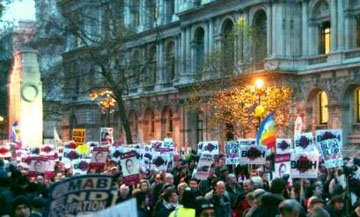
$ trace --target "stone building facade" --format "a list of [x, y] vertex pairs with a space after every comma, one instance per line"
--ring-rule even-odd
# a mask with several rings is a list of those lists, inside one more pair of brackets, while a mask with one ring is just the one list
[[[210, 116], [202, 109], [189, 109], [183, 104], [189, 93], [189, 86], [195, 81], [194, 76], [204, 61], [204, 56], [216, 48], [221, 48], [221, 41], [227, 31], [232, 28], [240, 17], [246, 18], [250, 25], [260, 28], [265, 36], [263, 43], [266, 54], [250, 75], [251, 78], [261, 77], [269, 84], [286, 84], [296, 90], [296, 96], [290, 112], [294, 118], [302, 113], [305, 117], [305, 130], [312, 130], [330, 128], [343, 128], [345, 141], [353, 147], [360, 143], [360, 0], [294, 0], [290, 1], [274, 0], [225, 1], [219, 0], [125, 0], [120, 2], [119, 12], [123, 18], [125, 25], [136, 28], [139, 37], [133, 41], [129, 52], [131, 56], [151, 55], [155, 64], [155, 69], [147, 82], [131, 89], [127, 101], [128, 116], [131, 124], [134, 140], [138, 142], [148, 142], [152, 139], [161, 139], [171, 136], [179, 146], [186, 144], [194, 146], [198, 141], [214, 139], [224, 141], [223, 129], [219, 129], [218, 133], [209, 132], [208, 127]], [[83, 127], [87, 129], [87, 140], [98, 140], [100, 127], [106, 124], [114, 127], [116, 140], [121, 140], [124, 136], [118, 114], [116, 112], [111, 115], [110, 123], [106, 123], [107, 117], [101, 114], [99, 107], [89, 100], [87, 95], [65, 95], [63, 103], [71, 106], [62, 117], [61, 132], [63, 139], [70, 139], [72, 128]], [[94, 1], [81, 1], [81, 4], [73, 1], [59, 0], [57, 4], [77, 4], [77, 9], [92, 11], [102, 17], [100, 2], [96, 7]], [[66, 41], [62, 55], [62, 63], [69, 64], [80, 50]], [[37, 7], [39, 14], [44, 13]], [[239, 73], [238, 76], [250, 76]], [[82, 82], [78, 81], [81, 90]], [[289, 133], [283, 136], [293, 136]]]

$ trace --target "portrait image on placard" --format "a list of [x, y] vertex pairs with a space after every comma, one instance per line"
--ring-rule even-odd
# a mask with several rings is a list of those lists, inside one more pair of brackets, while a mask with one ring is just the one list
[[132, 175], [140, 173], [139, 172], [137, 161], [137, 160], [136, 156], [133, 157], [121, 160], [121, 164], [123, 175], [123, 176], [127, 176]]
[[113, 133], [113, 128], [101, 128], [100, 131], [100, 141], [101, 145], [110, 145], [112, 144], [114, 140]]

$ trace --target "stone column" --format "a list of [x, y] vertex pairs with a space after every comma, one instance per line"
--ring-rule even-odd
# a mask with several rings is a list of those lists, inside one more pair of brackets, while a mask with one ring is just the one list
[[186, 30], [186, 37], [185, 44], [184, 44], [186, 48], [185, 53], [185, 67], [186, 65], [185, 69], [185, 73], [188, 74], [192, 72], [193, 64], [192, 60], [193, 56], [193, 52], [191, 46], [192, 37], [191, 34], [191, 27], [187, 27]]
[[316, 46], [320, 43], [318, 43], [319, 39], [317, 36], [318, 31], [318, 27], [316, 23], [313, 22], [308, 24], [309, 28], [309, 36], [308, 36], [310, 40], [308, 42], [308, 49], [309, 47], [308, 53], [310, 56], [314, 56], [314, 55], [318, 54], [318, 46]]
[[138, 0], [140, 1], [139, 10], [140, 25], [140, 29], [144, 29], [147, 25], [148, 21], [148, 18], [146, 4], [146, 0]]
[[309, 52], [308, 48], [309, 48], [308, 38], [309, 34], [308, 17], [308, 11], [307, 2], [303, 1], [302, 4], [302, 56], [308, 56]]
[[177, 109], [177, 111], [173, 113], [173, 117], [172, 120], [173, 124], [173, 128], [172, 137], [174, 142], [177, 146], [178, 149], [180, 149], [181, 145], [184, 145], [181, 140], [181, 128], [182, 128], [181, 124], [181, 120], [180, 109]]
[[353, 36], [354, 34], [352, 32], [352, 16], [350, 14], [346, 13], [345, 14], [345, 39], [344, 41], [345, 45], [345, 49], [347, 50], [353, 48]]
[[338, 0], [338, 21], [339, 19], [338, 28], [338, 45], [337, 49], [340, 50], [344, 50], [345, 46], [345, 35], [344, 37], [345, 31], [344, 32], [345, 25], [345, 21], [344, 4], [345, 4], [344, 0]]
[[162, 40], [156, 45], [157, 61], [157, 82], [155, 83], [159, 84], [163, 83], [166, 80], [165, 77], [166, 70], [164, 68], [164, 41]]
[[131, 25], [131, 15], [130, 10], [131, 0], [125, 0], [125, 4], [127, 5], [124, 9], [124, 22], [125, 26], [130, 27]]
[[331, 11], [330, 9], [331, 15], [331, 51], [336, 51], [337, 49], [338, 34], [337, 34], [338, 29], [337, 14], [337, 0], [331, 0]]
[[273, 22], [272, 15], [272, 4], [270, 3], [268, 3], [266, 11], [267, 15], [267, 56], [270, 57], [272, 56], [272, 45], [273, 47], [272, 40], [272, 20]]

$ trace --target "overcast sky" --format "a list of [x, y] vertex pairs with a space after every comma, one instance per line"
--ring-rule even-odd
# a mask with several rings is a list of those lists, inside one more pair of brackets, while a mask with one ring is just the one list
[[5, 21], [10, 21], [29, 20], [35, 20], [35, 5], [34, 0], [14, 0], [14, 3], [10, 4], [6, 10], [2, 18]]

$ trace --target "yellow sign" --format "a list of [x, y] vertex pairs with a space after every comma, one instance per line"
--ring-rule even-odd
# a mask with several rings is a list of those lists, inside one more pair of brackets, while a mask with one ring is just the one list
[[80, 145], [76, 147], [76, 150], [79, 154], [84, 155], [85, 155], [89, 154], [90, 150], [90, 147], [87, 145]]
[[84, 129], [73, 129], [72, 134], [72, 139], [77, 145], [81, 145], [85, 143], [85, 134], [86, 130]]

